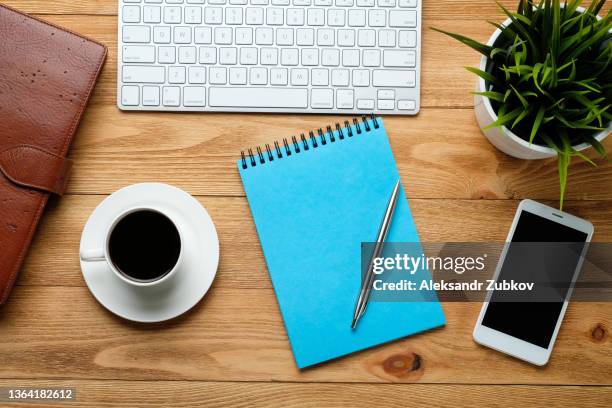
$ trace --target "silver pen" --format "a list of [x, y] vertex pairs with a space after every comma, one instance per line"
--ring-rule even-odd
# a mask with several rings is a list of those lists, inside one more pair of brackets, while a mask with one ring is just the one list
[[362, 284], [355, 308], [354, 315], [351, 326], [352, 329], [355, 329], [358, 321], [364, 313], [367, 306], [371, 291], [374, 277], [373, 268], [374, 264], [374, 260], [380, 256], [392, 221], [397, 201], [400, 185], [400, 181], [399, 178], [396, 184], [389, 199], [385, 213], [380, 226], [376, 242], [372, 256], [369, 263], [368, 269], [364, 278]]

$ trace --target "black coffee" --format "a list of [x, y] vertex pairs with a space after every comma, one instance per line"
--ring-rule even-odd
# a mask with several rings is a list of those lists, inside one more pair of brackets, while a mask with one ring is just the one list
[[161, 213], [151, 210], [140, 210], [131, 213], [122, 218], [116, 225], [111, 233], [109, 240], [109, 257], [114, 266], [123, 274], [130, 279], [142, 282], [150, 282], [161, 278], [170, 272], [178, 260], [181, 249], [181, 242], [178, 230], [172, 221]]

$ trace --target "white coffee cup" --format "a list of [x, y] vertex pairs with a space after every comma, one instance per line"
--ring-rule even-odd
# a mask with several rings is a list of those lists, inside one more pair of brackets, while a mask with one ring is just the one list
[[[106, 262], [113, 273], [124, 282], [130, 285], [138, 287], [149, 287], [158, 285], [171, 279], [181, 268], [183, 261], [183, 253], [184, 241], [180, 226], [172, 217], [168, 212], [161, 209], [149, 206], [135, 207], [127, 210], [116, 216], [105, 232], [104, 246], [87, 250], [82, 250], [80, 254], [80, 260], [87, 262]], [[169, 271], [162, 274], [157, 278], [146, 280], [140, 280], [130, 276], [130, 274], [120, 270], [112, 259], [110, 253], [110, 240], [113, 232], [119, 223], [128, 216], [138, 212], [154, 212], [163, 216], [172, 223], [176, 230], [180, 241], [180, 247], [179, 252], [173, 267]]]

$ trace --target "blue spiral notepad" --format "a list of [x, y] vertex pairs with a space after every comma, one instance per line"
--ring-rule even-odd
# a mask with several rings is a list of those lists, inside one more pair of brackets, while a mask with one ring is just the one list
[[[298, 367], [302, 368], [445, 324], [445, 318], [439, 302], [370, 302], [355, 331], [350, 326], [361, 281], [361, 243], [375, 240], [392, 188], [399, 177], [386, 132], [380, 117], [326, 128], [249, 151], [238, 162], [239, 170], [293, 352]], [[418, 242], [418, 236], [403, 189], [398, 199], [392, 225], [387, 238], [387, 242]]]

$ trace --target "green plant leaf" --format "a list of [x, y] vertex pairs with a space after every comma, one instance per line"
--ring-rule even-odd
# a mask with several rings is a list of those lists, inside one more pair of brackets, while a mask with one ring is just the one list
[[519, 115], [519, 114], [524, 110], [520, 107], [513, 110], [508, 113], [503, 113], [501, 109], [498, 113], [498, 119], [494, 122], [484, 128], [484, 130], [502, 126], [506, 124]]
[[604, 147], [595, 137], [591, 135], [587, 135], [586, 138], [587, 143], [589, 143], [602, 158], [607, 159], [608, 157], [607, 153]]
[[527, 116], [532, 113], [533, 109], [531, 106], [521, 112], [519, 116], [517, 116], [511, 126], [512, 129], [521, 121]]
[[483, 92], [473, 92], [474, 95], [480, 95], [499, 102], [504, 102], [504, 95], [498, 92], [490, 91], [485, 91]]
[[500, 86], [502, 85], [500, 81], [490, 73], [483, 71], [477, 68], [471, 67], [465, 67], [465, 69], [479, 76], [484, 79], [487, 83], [491, 84], [495, 84]]
[[544, 107], [540, 107], [536, 115], [530, 134], [529, 143], [531, 144], [533, 141], [544, 118], [546, 111]]
[[521, 103], [524, 109], [525, 107], [525, 109], [529, 106], [529, 102], [518, 92], [514, 86], [510, 84], [510, 86], [514, 93], [517, 97]]
[[429, 27], [433, 30], [451, 37], [457, 40], [479, 52], [489, 58], [492, 50], [492, 47], [478, 42], [462, 35], [449, 32], [433, 27]]

